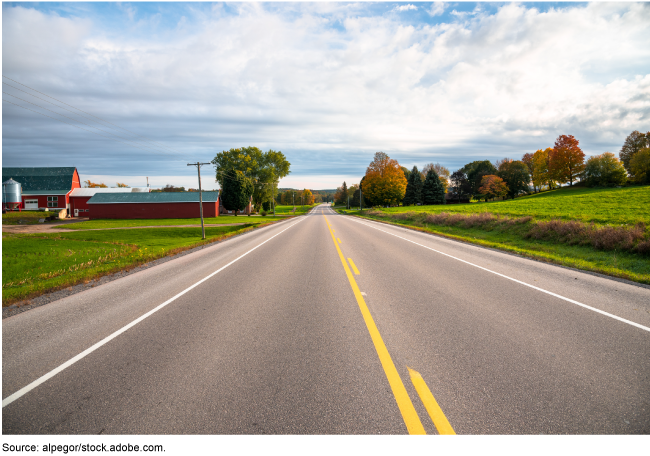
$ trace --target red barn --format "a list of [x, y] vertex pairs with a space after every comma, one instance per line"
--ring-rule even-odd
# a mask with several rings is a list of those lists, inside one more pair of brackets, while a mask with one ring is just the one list
[[[199, 197], [199, 192], [170, 192], [138, 193], [132, 192], [130, 193], [97, 193], [88, 200], [87, 204], [90, 210], [89, 215], [90, 219], [96, 219], [179, 218], [200, 218]], [[219, 192], [203, 192], [203, 217], [215, 217], [219, 215]]]
[[96, 193], [121, 193], [144, 192], [148, 192], [151, 190], [146, 187], [122, 188], [78, 188], [73, 190], [70, 195], [70, 209], [72, 217], [85, 217], [89, 216], [89, 209], [88, 202]]
[[42, 210], [46, 209], [56, 211], [67, 208], [67, 215], [71, 216], [69, 196], [73, 189], [80, 188], [80, 179], [76, 167], [19, 168], [2, 167], [2, 182], [11, 178], [20, 183], [22, 188], [22, 200], [21, 208], [27, 210]]

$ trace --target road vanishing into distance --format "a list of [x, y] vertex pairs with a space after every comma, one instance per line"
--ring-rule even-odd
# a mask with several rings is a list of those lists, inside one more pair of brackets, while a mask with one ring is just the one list
[[650, 434], [650, 289], [390, 225], [337, 214], [323, 204], [307, 214], [268, 226], [4, 320], [2, 378], [3, 434], [614, 434]]

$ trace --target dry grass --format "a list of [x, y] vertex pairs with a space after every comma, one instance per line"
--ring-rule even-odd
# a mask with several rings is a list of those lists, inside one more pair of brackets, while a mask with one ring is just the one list
[[529, 232], [523, 236], [529, 238], [570, 244], [589, 245], [598, 250], [612, 250], [633, 252], [647, 255], [650, 251], [650, 241], [647, 239], [648, 235], [645, 224], [641, 222], [632, 227], [624, 226], [607, 226], [601, 227], [576, 221], [565, 222], [557, 219], [546, 222], [538, 222], [534, 224]]
[[473, 228], [489, 231], [496, 230], [503, 232], [510, 232], [514, 235], [528, 239], [543, 240], [559, 244], [590, 246], [597, 250], [607, 250], [626, 251], [650, 256], [650, 245], [649, 234], [644, 223], [640, 222], [633, 226], [599, 226], [595, 224], [574, 220], [567, 221], [559, 219], [553, 219], [549, 221], [536, 221], [532, 216], [510, 217], [488, 212], [474, 213], [450, 213], [446, 212], [434, 213], [413, 212], [387, 213], [380, 211], [368, 211], [365, 215], [385, 218], [418, 226], [429, 224], [448, 227]]

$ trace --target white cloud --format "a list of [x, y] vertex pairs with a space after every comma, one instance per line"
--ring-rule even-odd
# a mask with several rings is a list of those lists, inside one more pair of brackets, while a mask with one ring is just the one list
[[416, 10], [418, 9], [415, 5], [411, 4], [406, 4], [408, 5], [404, 5], [396, 6], [393, 10], [393, 11], [404, 12], [402, 11]]
[[448, 6], [449, 4], [446, 2], [433, 2], [430, 9], [429, 8], [428, 13], [432, 16], [438, 16], [444, 14], [444, 12]]
[[[343, 5], [297, 5], [290, 16], [266, 10], [259, 5], [236, 4], [240, 14], [227, 15], [220, 11], [153, 39], [110, 35], [88, 20], [59, 18], [20, 7], [3, 9], [3, 73], [182, 152], [181, 159], [210, 159], [216, 151], [247, 145], [282, 150], [290, 159], [297, 184], [301, 175], [349, 175], [352, 169], [363, 172], [375, 151], [382, 150], [409, 166], [436, 160], [453, 169], [475, 159], [519, 155], [549, 146], [559, 134], [575, 134], [588, 154], [618, 150], [628, 132], [647, 126], [650, 115], [650, 50], [646, 44], [650, 7], [646, 4], [599, 3], [541, 11], [507, 3], [491, 16], [482, 11], [467, 21], [428, 25], [406, 25], [395, 17], [349, 14]], [[4, 105], [3, 161], [25, 144], [35, 141], [33, 129], [22, 136], [17, 113]], [[58, 145], [75, 161], [88, 158], [83, 137], [54, 127]], [[115, 165], [96, 157], [100, 167], [86, 172], [121, 174], [124, 170], [101, 169]], [[146, 152], [132, 172], [139, 175], [153, 165]], [[105, 150], [127, 150], [121, 144], [107, 143]], [[170, 175], [160, 159], [158, 174]]]

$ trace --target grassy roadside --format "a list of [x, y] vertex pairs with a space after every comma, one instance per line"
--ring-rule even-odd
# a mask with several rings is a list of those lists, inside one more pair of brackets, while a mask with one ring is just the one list
[[[650, 260], [638, 254], [614, 251], [599, 251], [587, 246], [575, 245], [559, 245], [550, 241], [525, 239], [516, 235], [513, 231], [507, 231], [496, 228], [489, 231], [477, 228], [466, 228], [454, 226], [438, 226], [424, 223], [420, 226], [405, 220], [388, 220], [382, 217], [363, 215], [350, 211], [352, 215], [362, 218], [374, 219], [385, 223], [408, 227], [417, 230], [437, 234], [448, 238], [467, 242], [518, 254], [522, 256], [551, 263], [622, 278], [641, 283], [650, 284]], [[345, 213], [348, 211], [339, 211]]]
[[[47, 211], [49, 212], [41, 211], [10, 211], [2, 215], [2, 225], [15, 225], [24, 224], [29, 225], [38, 224], [38, 220], [42, 218], [55, 217], [58, 215], [58, 211]], [[20, 220], [24, 223], [19, 223]]]
[[[294, 206], [290, 205], [276, 205], [275, 210], [276, 215], [293, 215], [293, 210]], [[295, 207], [295, 215], [305, 214], [311, 210], [311, 209], [317, 205], [306, 205], [302, 206], [298, 204]], [[269, 212], [269, 216], [273, 214], [272, 208]]]
[[627, 279], [641, 283], [650, 284], [650, 230], [646, 227], [650, 219], [650, 186], [620, 189], [565, 189], [505, 201], [490, 203], [389, 208], [358, 211], [339, 210], [339, 212], [380, 221], [514, 253], [542, 261]]
[[[201, 223], [200, 218], [185, 218], [181, 219], [101, 219], [86, 221], [60, 226], [60, 228], [72, 230], [79, 230], [128, 227], [157, 226], [182, 225], [195, 225], [200, 227]], [[272, 221], [285, 220], [287, 217], [258, 216], [245, 216], [222, 216], [210, 218], [204, 218], [204, 224], [222, 224], [241, 223], [254, 225], [255, 224], [267, 223]]]
[[201, 240], [201, 227], [92, 231], [40, 234], [17, 234], [3, 233], [2, 290], [2, 305], [7, 306], [15, 302], [31, 298], [80, 283], [87, 283], [102, 276], [135, 267], [147, 262], [183, 251], [201, 245], [212, 243], [266, 225], [262, 223], [239, 226], [206, 227], [206, 240]]

